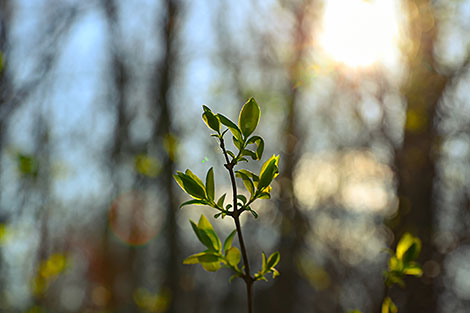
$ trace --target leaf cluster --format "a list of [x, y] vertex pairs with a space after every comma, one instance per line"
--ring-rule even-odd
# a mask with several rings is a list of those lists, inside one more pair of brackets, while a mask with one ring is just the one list
[[[260, 136], [252, 135], [258, 125], [260, 117], [260, 108], [255, 99], [251, 98], [243, 105], [238, 118], [238, 125], [220, 113], [214, 114], [208, 106], [203, 106], [202, 118], [205, 123], [213, 132], [211, 136], [217, 139], [225, 159], [225, 166], [230, 173], [234, 192], [234, 200], [232, 204], [225, 204], [226, 194], [221, 195], [216, 201], [215, 192], [214, 169], [210, 168], [206, 175], [205, 183], [188, 168], [184, 173], [178, 171], [174, 178], [181, 188], [194, 199], [182, 203], [180, 207], [193, 204], [210, 206], [218, 211], [214, 216], [223, 218], [228, 215], [235, 219], [237, 225], [238, 220], [241, 213], [248, 211], [257, 219], [258, 215], [251, 206], [256, 199], [269, 199], [271, 195], [271, 183], [279, 175], [279, 156], [274, 155], [264, 162], [259, 173], [254, 173], [245, 169], [234, 171], [234, 167], [241, 162], [248, 162], [250, 158], [256, 161], [261, 160], [264, 149], [264, 141]], [[263, 253], [262, 269], [252, 277], [247, 269], [243, 272], [244, 267], [238, 268], [242, 256], [247, 260], [243, 245], [241, 244], [243, 255], [237, 247], [232, 247], [232, 240], [238, 230], [232, 231], [222, 244], [216, 232], [205, 216], [201, 215], [198, 223], [191, 221], [191, 225], [198, 239], [208, 249], [192, 255], [184, 260], [183, 264], [201, 264], [206, 271], [216, 271], [223, 267], [231, 268], [235, 273], [231, 278], [241, 277], [250, 284], [257, 280], [266, 280], [266, 274], [272, 273], [274, 279], [279, 273], [275, 268], [280, 259], [280, 255], [277, 251], [268, 257]], [[249, 197], [236, 193], [236, 185], [235, 178], [239, 178], [249, 193]], [[230, 131], [232, 141], [237, 151], [228, 150], [225, 146], [224, 137]], [[223, 125], [226, 129], [222, 130]]]
[[237, 230], [232, 231], [227, 237], [222, 245], [221, 241], [218, 236], [213, 227], [204, 215], [201, 216], [197, 224], [191, 220], [191, 225], [198, 239], [207, 249], [199, 253], [187, 257], [183, 262], [185, 264], [201, 264], [204, 269], [208, 271], [214, 272], [218, 270], [223, 266], [230, 268], [236, 272], [242, 274], [238, 266], [241, 259], [241, 253], [237, 247], [232, 247], [232, 242]]
[[385, 273], [386, 280], [386, 284], [390, 286], [397, 284], [404, 288], [405, 284], [403, 278], [407, 275], [420, 277], [422, 274], [421, 266], [415, 261], [419, 255], [421, 248], [421, 242], [419, 238], [414, 236], [409, 233], [405, 233], [398, 242], [396, 252], [389, 258], [388, 269]]

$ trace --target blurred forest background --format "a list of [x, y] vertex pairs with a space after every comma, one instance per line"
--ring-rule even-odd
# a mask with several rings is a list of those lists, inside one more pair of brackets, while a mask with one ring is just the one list
[[[214, 213], [201, 207], [177, 208], [186, 197], [173, 180], [174, 171], [191, 168], [200, 176], [214, 165], [218, 195], [230, 190], [219, 149], [201, 118], [203, 103], [234, 120], [243, 103], [253, 95], [261, 106], [262, 114], [258, 133], [266, 139], [265, 158], [280, 153], [280, 176], [273, 187], [273, 199], [260, 202], [258, 220], [245, 213], [243, 221], [252, 268], [258, 269], [262, 258], [253, 251], [281, 251], [280, 278], [255, 284], [255, 312], [344, 312], [359, 308], [362, 312], [379, 313], [384, 291], [385, 248], [392, 248], [406, 230], [421, 238], [424, 246], [419, 260], [424, 270], [423, 277], [407, 279], [407, 289], [393, 288], [390, 293], [401, 313], [470, 312], [470, 0], [346, 0], [239, 0], [0, 0], [0, 312], [228, 312], [245, 312], [245, 293], [242, 281], [228, 282], [229, 271], [207, 273], [199, 266], [182, 265], [183, 258], [201, 249], [187, 219]], [[229, 218], [213, 223], [223, 238], [235, 227]]]

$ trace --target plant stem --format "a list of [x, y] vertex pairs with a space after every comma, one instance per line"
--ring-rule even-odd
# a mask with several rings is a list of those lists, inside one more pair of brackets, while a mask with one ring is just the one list
[[252, 285], [255, 279], [251, 276], [250, 271], [248, 257], [242, 233], [239, 216], [242, 211], [238, 209], [237, 202], [238, 202], [237, 195], [237, 189], [234, 172], [233, 170], [234, 164], [229, 161], [228, 155], [226, 151], [223, 138], [220, 138], [220, 146], [223, 152], [226, 162], [225, 166], [229, 172], [230, 177], [232, 186], [233, 198], [233, 211], [231, 215], [233, 217], [236, 227], [238, 237], [245, 270], [244, 276], [242, 277], [245, 282], [247, 290], [248, 313], [253, 313], [252, 304]]

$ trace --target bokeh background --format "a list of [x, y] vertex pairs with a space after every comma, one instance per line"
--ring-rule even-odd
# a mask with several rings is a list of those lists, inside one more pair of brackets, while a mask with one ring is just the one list
[[[260, 103], [262, 115], [257, 133], [266, 139], [265, 159], [274, 153], [280, 154], [280, 175], [273, 186], [273, 199], [257, 203], [258, 220], [246, 213], [242, 220], [252, 268], [260, 268], [262, 252], [281, 251], [280, 278], [255, 284], [255, 312], [346, 312], [353, 309], [378, 313], [384, 293], [383, 273], [387, 265], [387, 248], [394, 248], [400, 235], [408, 231], [420, 237], [424, 245], [419, 260], [425, 272], [421, 278], [406, 279], [406, 289], [394, 288], [389, 292], [402, 313], [470, 313], [470, 0], [415, 0], [309, 0], [0, 0], [0, 312], [228, 312], [245, 312], [246, 299], [243, 281], [228, 282], [229, 270], [207, 273], [198, 265], [182, 265], [183, 258], [202, 249], [187, 220], [216, 213], [201, 207], [177, 208], [187, 198], [171, 178], [176, 171], [190, 168], [201, 177], [214, 165], [217, 195], [230, 191], [222, 157], [201, 118], [203, 104], [235, 120], [242, 105], [251, 95]], [[211, 220], [222, 238], [234, 229], [232, 220]]]

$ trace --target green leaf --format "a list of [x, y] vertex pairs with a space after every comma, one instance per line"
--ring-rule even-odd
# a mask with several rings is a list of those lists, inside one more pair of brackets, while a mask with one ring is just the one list
[[194, 198], [197, 199], [202, 200], [200, 199], [205, 199], [206, 194], [205, 193], [205, 188], [200, 186], [193, 178], [183, 173], [178, 171], [177, 175], [173, 175], [173, 176], [175, 180], [184, 191]]
[[220, 263], [220, 257], [215, 254], [210, 252], [205, 251], [195, 254], [194, 254], [186, 258], [183, 262], [183, 264], [191, 264], [206, 263], [210, 263], [219, 261]]
[[200, 242], [210, 250], [215, 251], [217, 250], [215, 249], [211, 239], [205, 231], [200, 230], [198, 226], [194, 221], [190, 220], [191, 225], [196, 235]]
[[349, 313], [361, 313], [361, 311], [357, 310], [353, 310], [351, 311], [347, 312]]
[[237, 273], [233, 275], [232, 275], [229, 279], [230, 284], [233, 280], [234, 279], [238, 277], [241, 277], [242, 274], [241, 273]]
[[398, 311], [397, 307], [396, 306], [393, 302], [390, 297], [386, 297], [383, 302], [382, 307], [382, 313], [397, 313]]
[[17, 155], [17, 164], [19, 172], [24, 176], [37, 177], [37, 176], [39, 172], [39, 164], [38, 160], [35, 156], [27, 154], [19, 153]]
[[206, 192], [205, 190], [205, 186], [201, 179], [196, 175], [189, 169], [188, 168], [185, 172], [185, 174], [189, 177], [195, 182]]
[[279, 173], [278, 168], [278, 163], [279, 157], [274, 155], [264, 163], [261, 170], [259, 177], [258, 190], [261, 190], [268, 186], [269, 186], [272, 181], [278, 174]]
[[226, 253], [226, 259], [229, 265], [233, 267], [237, 267], [241, 259], [241, 254], [238, 248], [236, 247], [232, 247], [228, 249]]
[[389, 260], [389, 269], [390, 271], [394, 271], [401, 272], [403, 269], [403, 262], [395, 256], [391, 256]]
[[231, 159], [235, 159], [236, 156], [235, 155], [232, 151], [228, 150], [227, 149], [227, 154], [228, 154], [233, 158]]
[[234, 136], [232, 136], [232, 140], [235, 147], [239, 150], [243, 149], [242, 148], [243, 143], [240, 141]]
[[197, 225], [200, 232], [204, 232], [210, 240], [211, 241], [211, 247], [206, 246], [210, 249], [212, 247], [212, 249], [216, 251], [220, 251], [221, 247], [221, 243], [215, 231], [210, 223], [204, 215], [201, 215], [201, 216]]
[[259, 177], [255, 174], [247, 170], [243, 169], [240, 170], [236, 172], [240, 172], [244, 174], [250, 178], [252, 180], [254, 187], [257, 187], [257, 185], [259, 181]]
[[251, 144], [255, 143], [257, 145], [256, 154], [258, 160], [259, 160], [263, 157], [262, 156], [264, 149], [264, 141], [261, 137], [257, 136], [253, 136], [248, 140], [247, 144]]
[[[242, 179], [243, 183], [245, 186], [245, 187], [250, 194], [251, 195], [255, 194], [254, 193], [255, 188], [253, 183], [250, 178], [243, 169], [239, 171], [236, 171], [236, 176]], [[247, 201], [243, 202], [246, 203], [246, 202]]]
[[180, 205], [180, 208], [184, 207], [182, 206], [191, 205], [204, 205], [208, 204], [203, 200], [199, 200], [195, 199], [194, 200], [190, 200], [185, 202]]
[[253, 160], [257, 160], [257, 156], [256, 153], [250, 150], [246, 149], [245, 148], [242, 152], [242, 155], [246, 156], [250, 156]]
[[265, 273], [270, 269], [267, 266], [267, 258], [264, 252], [262, 252], [262, 268], [261, 273]]
[[235, 235], [237, 231], [235, 230], [233, 230], [225, 240], [223, 246], [223, 251], [225, 254], [230, 247], [231, 249], [232, 242]]
[[225, 193], [218, 199], [217, 203], [217, 206], [221, 208], [223, 208], [224, 202], [226, 195], [226, 193]]
[[220, 122], [218, 117], [214, 115], [210, 109], [205, 106], [203, 106], [204, 110], [204, 112], [202, 115], [202, 117], [207, 126], [218, 133], [220, 133]]
[[279, 252], [275, 252], [268, 258], [267, 263], [267, 268], [270, 269], [277, 265], [280, 259], [280, 254]]
[[258, 104], [254, 98], [250, 98], [244, 105], [241, 110], [239, 118], [238, 124], [244, 137], [247, 138], [256, 128], [259, 122], [260, 116], [260, 109]]
[[237, 139], [242, 140], [241, 133], [241, 132], [237, 125], [227, 118], [221, 114], [219, 113], [217, 116], [222, 124], [229, 128], [229, 129], [232, 133]]
[[416, 259], [419, 255], [421, 248], [421, 242], [419, 238], [413, 236], [409, 233], [405, 233], [401, 238], [397, 245], [396, 254], [397, 258], [401, 260], [406, 264]]
[[256, 212], [250, 208], [248, 209], [250, 212], [254, 217], [254, 218], [258, 218], [258, 216], [257, 212]]
[[406, 266], [403, 271], [404, 274], [414, 276], [421, 277], [423, 273], [423, 271], [420, 266], [416, 263], [414, 262], [412, 262]]
[[246, 204], [247, 200], [245, 196], [240, 194], [238, 196], [237, 194], [237, 199], [241, 200], [243, 203], [244, 204]]
[[214, 200], [215, 195], [215, 191], [214, 174], [213, 167], [211, 167], [208, 171], [206, 177], [206, 186], [207, 195], [210, 200]]
[[271, 269], [271, 270], [273, 274], [273, 279], [274, 279], [279, 276], [280, 276], [280, 274], [278, 270], [274, 268]]
[[266, 192], [262, 192], [262, 194], [261, 192], [257, 198], [260, 199], [270, 199], [271, 197], [270, 193]]

